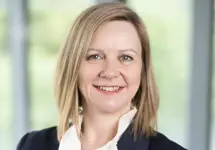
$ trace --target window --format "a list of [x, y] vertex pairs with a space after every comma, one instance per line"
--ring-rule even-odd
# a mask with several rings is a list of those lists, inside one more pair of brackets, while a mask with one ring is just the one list
[[186, 131], [186, 124], [188, 97], [187, 93], [188, 87], [188, 73], [189, 62], [188, 62], [190, 51], [190, 28], [190, 16], [191, 11], [189, 7], [191, 1], [171, 0], [160, 1], [152, 0], [148, 1], [136, 0], [129, 0], [128, 3], [131, 7], [135, 9], [142, 18], [148, 29], [151, 45], [152, 56], [155, 73], [160, 95], [159, 119], [158, 122], [158, 130], [163, 133], [168, 137], [183, 146], [187, 148]]

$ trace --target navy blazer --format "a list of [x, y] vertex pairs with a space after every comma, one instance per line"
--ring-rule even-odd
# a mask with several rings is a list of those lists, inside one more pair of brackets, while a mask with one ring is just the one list
[[[117, 144], [118, 150], [187, 150], [182, 147], [176, 143], [168, 139], [167, 137], [162, 134], [157, 132], [156, 136], [154, 136], [147, 138], [143, 136], [139, 136], [135, 141], [133, 138], [131, 132], [131, 124], [125, 131], [119, 140]], [[40, 131], [36, 131], [30, 132], [24, 135], [20, 141], [17, 147], [17, 150], [58, 150], [59, 144], [59, 143], [57, 139], [57, 129], [56, 127], [52, 127], [50, 128], [44, 129]], [[71, 150], [73, 150], [72, 148], [71, 146]]]

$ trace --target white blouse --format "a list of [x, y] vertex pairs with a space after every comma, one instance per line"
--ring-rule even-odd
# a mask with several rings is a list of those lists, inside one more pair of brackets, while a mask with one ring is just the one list
[[[115, 137], [113, 139], [103, 146], [97, 149], [98, 150], [117, 150], [117, 143], [123, 133], [127, 128], [131, 122], [137, 111], [135, 107], [127, 113], [120, 117], [117, 133]], [[57, 150], [81, 150], [81, 143], [78, 137], [75, 126], [74, 125], [70, 127], [63, 136], [60, 142], [59, 149]]]

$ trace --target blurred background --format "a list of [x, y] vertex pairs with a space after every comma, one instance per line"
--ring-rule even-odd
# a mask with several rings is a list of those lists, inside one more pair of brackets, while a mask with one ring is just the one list
[[[57, 125], [58, 117], [54, 97], [54, 76], [59, 49], [64, 42], [72, 22], [79, 13], [84, 9], [96, 3], [95, 0], [17, 0], [0, 0], [0, 150], [13, 150], [18, 141], [17, 140], [27, 131], [43, 129], [44, 128]], [[159, 131], [163, 133], [168, 137], [183, 146], [188, 148], [189, 144], [189, 128], [190, 105], [192, 81], [192, 53], [193, 26], [192, 22], [193, 18], [193, 9], [194, 3], [190, 0], [127, 0], [126, 3], [138, 13], [146, 24], [151, 42], [152, 58], [157, 82], [160, 94], [160, 102], [158, 126]], [[215, 68], [215, 61], [213, 61], [213, 66], [209, 67], [213, 77], [210, 81], [212, 87], [210, 99], [211, 112], [209, 121], [210, 145], [210, 150], [215, 150], [215, 98], [214, 94], [215, 88]], [[23, 101], [15, 98], [16, 91], [23, 92], [21, 89], [25, 89]], [[27, 21], [20, 22], [12, 21], [21, 18], [18, 9], [24, 12], [20, 13], [26, 15]], [[24, 37], [26, 44], [21, 43], [17, 40]], [[21, 61], [23, 65], [19, 68], [17, 62]], [[23, 74], [25, 80], [19, 80]], [[25, 88], [20, 83], [24, 81]], [[201, 113], [201, 108], [198, 109]], [[25, 76], [22, 72], [26, 73]], [[24, 30], [24, 36], [22, 29]]]

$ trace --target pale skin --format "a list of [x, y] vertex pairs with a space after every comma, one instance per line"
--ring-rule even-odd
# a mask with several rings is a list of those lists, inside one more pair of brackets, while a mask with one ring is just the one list
[[112, 21], [104, 25], [96, 32], [89, 49], [86, 57], [81, 64], [79, 79], [79, 88], [84, 98], [84, 122], [83, 124], [84, 132], [81, 138], [82, 150], [94, 150], [104, 145], [116, 135], [119, 118], [125, 113], [130, 110], [132, 99], [135, 95], [140, 85], [142, 62], [141, 51], [142, 53], [141, 44], [136, 29], [131, 23], [123, 21]]

